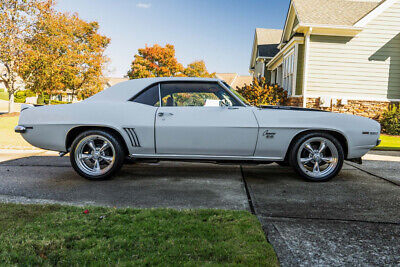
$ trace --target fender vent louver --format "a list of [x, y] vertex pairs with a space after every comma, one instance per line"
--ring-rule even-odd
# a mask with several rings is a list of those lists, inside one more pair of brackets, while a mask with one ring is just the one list
[[130, 140], [132, 146], [135, 147], [139, 147], [141, 146], [138, 138], [134, 128], [124, 128], [124, 129], [128, 136]]

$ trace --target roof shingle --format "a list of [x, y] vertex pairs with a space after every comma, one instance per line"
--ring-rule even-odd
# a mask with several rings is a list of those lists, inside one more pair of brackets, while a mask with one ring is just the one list
[[352, 26], [371, 11], [382, 3], [379, 1], [365, 1], [343, 0], [293, 0], [294, 6], [296, 10], [299, 21], [304, 24], [332, 25], [347, 26]]
[[282, 33], [284, 31], [277, 29], [272, 29], [256, 28], [256, 33], [257, 45], [258, 45], [279, 44], [281, 39]]

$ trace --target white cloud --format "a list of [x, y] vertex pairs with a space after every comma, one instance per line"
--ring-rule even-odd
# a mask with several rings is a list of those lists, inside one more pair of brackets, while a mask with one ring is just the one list
[[138, 3], [136, 6], [136, 7], [141, 8], [145, 8], [146, 9], [151, 7], [151, 4], [149, 3]]

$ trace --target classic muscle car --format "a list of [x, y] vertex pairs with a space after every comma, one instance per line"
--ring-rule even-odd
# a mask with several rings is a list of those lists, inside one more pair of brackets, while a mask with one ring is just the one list
[[126, 161], [158, 160], [187, 160], [215, 162], [266, 164], [276, 162], [282, 165], [291, 165], [298, 174], [311, 181], [326, 181], [337, 175], [342, 167], [344, 160], [360, 161], [361, 157], [379, 143], [380, 124], [372, 120], [362, 117], [294, 107], [266, 106], [257, 107], [249, 105], [246, 100], [224, 82], [218, 79], [188, 78], [150, 78], [127, 81], [111, 87], [79, 103], [47, 106], [22, 105], [19, 124], [14, 131], [21, 133], [24, 139], [34, 146], [48, 150], [59, 151], [61, 156], [70, 152], [70, 160], [73, 167], [81, 176], [93, 180], [102, 180], [107, 179], [117, 172]]

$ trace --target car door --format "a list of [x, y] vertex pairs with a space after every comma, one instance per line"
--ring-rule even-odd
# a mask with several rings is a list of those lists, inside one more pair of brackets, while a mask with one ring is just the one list
[[[255, 149], [258, 131], [258, 124], [254, 115], [251, 109], [245, 106], [216, 82], [212, 83], [188, 82], [177, 82], [173, 83], [164, 83], [160, 85], [161, 105], [157, 111], [155, 124], [156, 154], [194, 155], [233, 156], [252, 156]], [[222, 102], [224, 105], [220, 106]]]

